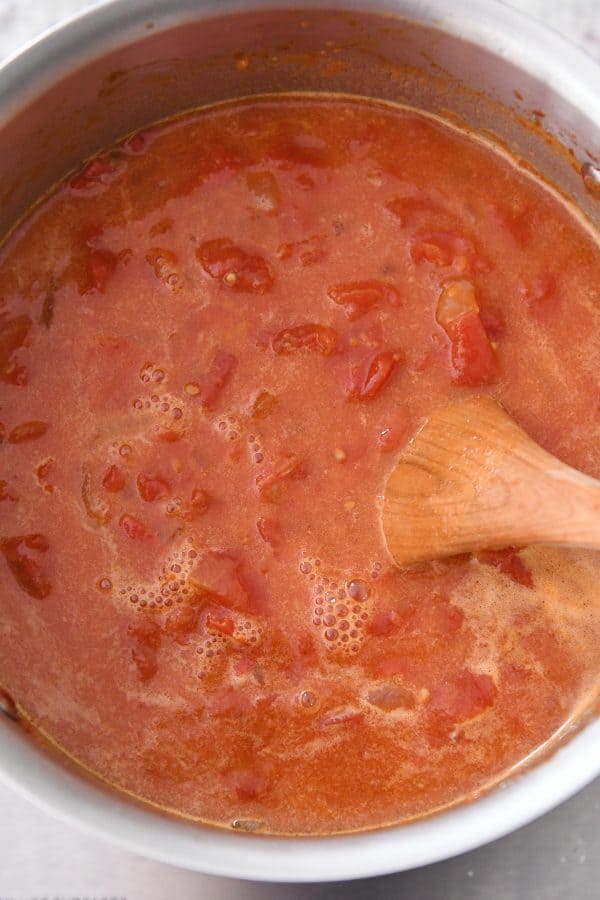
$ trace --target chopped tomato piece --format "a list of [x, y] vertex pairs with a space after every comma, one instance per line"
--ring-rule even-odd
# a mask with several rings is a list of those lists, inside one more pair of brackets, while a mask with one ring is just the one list
[[235, 793], [237, 798], [240, 802], [248, 802], [261, 799], [267, 791], [268, 787], [268, 782], [262, 777], [251, 772], [238, 772], [234, 778]]
[[327, 326], [312, 324], [306, 324], [287, 328], [277, 333], [272, 340], [272, 346], [275, 353], [282, 355], [289, 354], [302, 349], [318, 352], [325, 356], [331, 355], [335, 350], [337, 343], [337, 334], [335, 330]]
[[385, 426], [380, 429], [377, 435], [377, 444], [382, 453], [388, 453], [395, 452], [405, 441], [409, 431], [410, 423], [407, 413], [403, 410], [399, 410], [393, 417], [389, 419]]
[[227, 352], [220, 350], [216, 354], [207, 373], [200, 381], [200, 391], [198, 396], [203, 407], [208, 410], [212, 409], [216, 403], [221, 392], [227, 383], [237, 363], [237, 358], [233, 355]]
[[252, 405], [252, 417], [256, 419], [263, 419], [267, 417], [277, 404], [277, 397], [274, 395], [267, 391], [261, 391], [255, 398]]
[[295, 479], [301, 479], [306, 476], [306, 472], [303, 460], [295, 455], [290, 455], [279, 463], [270, 474], [258, 476], [256, 480], [259, 495], [261, 499], [267, 502], [276, 502], [280, 499], [285, 483], [290, 480]]
[[81, 492], [82, 499], [87, 515], [99, 525], [104, 525], [111, 519], [111, 512], [110, 507], [103, 498], [98, 495], [94, 488], [92, 476], [89, 470], [84, 467], [83, 472]]
[[455, 263], [464, 269], [473, 256], [473, 248], [469, 241], [457, 235], [447, 232], [429, 232], [417, 236], [412, 243], [410, 251], [411, 257], [415, 263], [428, 262], [438, 267], [448, 267]]
[[34, 599], [43, 599], [51, 592], [52, 588], [44, 562], [44, 556], [50, 548], [46, 536], [39, 534], [31, 534], [22, 536], [0, 539], [0, 548], [11, 572], [20, 587]]
[[533, 578], [530, 570], [526, 565], [518, 554], [517, 548], [509, 547], [502, 550], [496, 551], [483, 551], [477, 554], [478, 560], [483, 563], [498, 568], [501, 572], [509, 577], [514, 581], [526, 587], [533, 588]]
[[560, 313], [560, 305], [556, 277], [550, 273], [545, 273], [533, 278], [522, 282], [520, 286], [520, 292], [532, 316], [541, 321], [547, 320], [552, 316]]
[[119, 524], [127, 536], [133, 540], [145, 540], [151, 537], [151, 532], [146, 528], [142, 522], [135, 517], [129, 514], [123, 514], [119, 520]]
[[39, 421], [28, 421], [15, 426], [9, 434], [8, 438], [8, 442], [14, 444], [27, 442], [41, 438], [47, 432], [49, 424]]
[[206, 621], [206, 626], [208, 630], [215, 631], [227, 636], [231, 636], [234, 634], [235, 626], [233, 619], [227, 617], [223, 618], [218, 618], [208, 613]]
[[89, 252], [86, 261], [86, 271], [87, 277], [85, 286], [82, 293], [87, 293], [94, 290], [104, 293], [108, 282], [116, 267], [118, 259], [116, 255], [107, 249], [94, 249]]
[[384, 711], [390, 711], [398, 709], [413, 709], [417, 703], [413, 692], [402, 686], [392, 682], [388, 682], [376, 686], [370, 689], [367, 694], [367, 701], [372, 705]]
[[176, 609], [167, 616], [163, 627], [165, 632], [170, 635], [177, 638], [190, 633], [195, 630], [198, 624], [199, 614], [199, 609], [197, 605], [184, 605]]
[[438, 323], [447, 333], [452, 324], [463, 315], [473, 312], [479, 314], [479, 305], [477, 301], [474, 284], [467, 279], [452, 279], [444, 282], [440, 292], [436, 309], [436, 319]]
[[277, 522], [274, 519], [261, 517], [257, 521], [257, 529], [262, 540], [270, 545], [274, 550], [280, 545], [281, 537], [279, 526]]
[[273, 288], [274, 278], [270, 267], [262, 256], [250, 254], [226, 238], [208, 240], [199, 247], [197, 255], [204, 270], [211, 277], [220, 281], [230, 289], [237, 292], [259, 294], [265, 294]]
[[439, 711], [455, 722], [463, 722], [483, 712], [494, 703], [498, 692], [493, 680], [488, 674], [478, 674], [466, 669], [457, 675], [442, 682], [431, 692], [431, 711]]
[[17, 353], [23, 346], [29, 334], [32, 324], [30, 317], [26, 315], [20, 315], [11, 319], [0, 318], [0, 379], [6, 383], [20, 385], [27, 383], [27, 373], [25, 368], [19, 365], [15, 357]]
[[361, 365], [352, 369], [352, 380], [347, 395], [350, 400], [366, 401], [375, 398], [387, 384], [400, 359], [398, 352], [386, 351], [378, 351], [366, 358]]
[[144, 501], [149, 503], [164, 499], [169, 495], [170, 489], [169, 483], [163, 478], [157, 475], [151, 474], [140, 473], [137, 478], [137, 487], [139, 495]]
[[393, 610], [382, 610], [375, 614], [368, 623], [367, 627], [370, 634], [377, 636], [388, 636], [398, 629], [399, 623], [397, 613]]
[[420, 196], [412, 196], [396, 197], [385, 204], [385, 207], [403, 226], [418, 218], [420, 214], [426, 213], [438, 215], [443, 211], [439, 203], [431, 198], [419, 195]]
[[147, 147], [149, 138], [147, 132], [139, 131], [132, 135], [123, 142], [123, 146], [126, 151], [136, 154], [142, 152]]
[[389, 284], [373, 280], [358, 282], [353, 282], [337, 285], [329, 289], [328, 295], [335, 303], [344, 307], [347, 317], [352, 321], [358, 319], [376, 305], [388, 304], [392, 306], [400, 306], [402, 301], [401, 297], [396, 288]]
[[79, 173], [72, 178], [70, 183], [72, 188], [78, 191], [86, 191], [99, 184], [105, 183], [108, 177], [114, 172], [114, 168], [107, 161], [100, 158], [94, 158], [87, 163]]
[[117, 466], [113, 464], [107, 470], [104, 475], [102, 482], [104, 488], [110, 492], [115, 493], [121, 491], [125, 483], [125, 478], [121, 470]]
[[498, 377], [499, 369], [497, 358], [484, 329], [479, 315], [475, 312], [470, 312], [463, 315], [448, 325], [448, 331], [451, 342], [452, 377], [456, 384], [473, 387], [491, 383]]

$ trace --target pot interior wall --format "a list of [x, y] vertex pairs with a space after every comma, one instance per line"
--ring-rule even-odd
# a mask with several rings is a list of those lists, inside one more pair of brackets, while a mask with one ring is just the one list
[[[335, 91], [385, 98], [456, 116], [473, 128], [494, 133], [509, 147], [557, 184], [598, 222], [600, 210], [583, 188], [576, 157], [584, 158], [583, 147], [600, 146], [600, 129], [537, 80], [505, 60], [458, 37], [387, 15], [316, 9], [249, 12], [213, 17], [199, 9], [196, 22], [146, 22], [119, 31], [118, 23], [100, 37], [87, 35], [87, 45], [62, 47], [56, 39], [37, 69], [26, 72], [21, 84], [7, 87], [0, 83], [0, 189], [0, 235], [4, 234], [39, 195], [87, 156], [136, 128], [194, 106], [257, 93], [294, 90]], [[574, 145], [570, 155], [548, 136], [550, 132], [566, 145]], [[541, 128], [537, 111], [547, 111]]]

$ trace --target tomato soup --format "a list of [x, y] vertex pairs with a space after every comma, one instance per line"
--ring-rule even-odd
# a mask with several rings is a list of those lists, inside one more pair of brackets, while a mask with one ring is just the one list
[[0, 680], [28, 720], [69, 756], [116, 787], [168, 810], [215, 825], [275, 833], [327, 833], [372, 828], [406, 820], [472, 798], [545, 748], [593, 702], [600, 666], [600, 560], [596, 553], [535, 547], [514, 548], [399, 570], [388, 553], [381, 526], [382, 491], [398, 453], [432, 411], [452, 398], [491, 393], [542, 446], [588, 474], [600, 478], [600, 249], [591, 232], [552, 191], [490, 145], [417, 111], [362, 100], [299, 95], [267, 97], [202, 109], [136, 134], [88, 162], [25, 217], [0, 250], [0, 585]]

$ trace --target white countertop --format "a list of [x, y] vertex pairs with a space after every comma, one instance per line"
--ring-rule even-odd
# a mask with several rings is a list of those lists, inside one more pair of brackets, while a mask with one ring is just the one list
[[[410, 900], [591, 900], [600, 898], [600, 779], [594, 784], [543, 819], [491, 845], [449, 861], [407, 873], [351, 883], [295, 886], [269, 885], [202, 876], [146, 860], [100, 842], [48, 817], [0, 785], [0, 900], [145, 900], [301, 900], [345, 900], [403, 898]], [[0, 0], [0, 60], [48, 27], [90, 5], [83, 0]], [[590, 54], [600, 61], [600, 0], [511, 0], [510, 4], [541, 19], [587, 49]]]

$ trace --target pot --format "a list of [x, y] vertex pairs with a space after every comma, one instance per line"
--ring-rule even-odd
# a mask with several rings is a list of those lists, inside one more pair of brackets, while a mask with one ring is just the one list
[[[438, 0], [328, 0], [327, 9], [317, 0], [266, 0], [115, 0], [75, 18], [35, 42], [0, 68], [0, 235], [8, 231], [37, 197], [90, 154], [132, 130], [185, 109], [227, 98], [280, 90], [338, 91], [390, 99], [449, 115], [475, 131], [493, 134], [510, 150], [547, 177], [596, 224], [600, 224], [600, 171], [593, 153], [600, 152], [599, 67], [558, 36], [494, 0], [464, 0], [458, 5]], [[152, 858], [205, 873], [274, 881], [324, 881], [378, 875], [428, 864], [474, 848], [518, 828], [569, 797], [600, 773], [600, 722], [592, 717], [575, 733], [566, 727], [549, 749], [535, 753], [493, 792], [435, 816], [374, 832], [325, 838], [273, 838], [215, 829], [173, 818], [112, 791], [53, 752], [19, 720], [9, 697], [0, 699], [0, 779], [47, 811], [105, 839]]]

